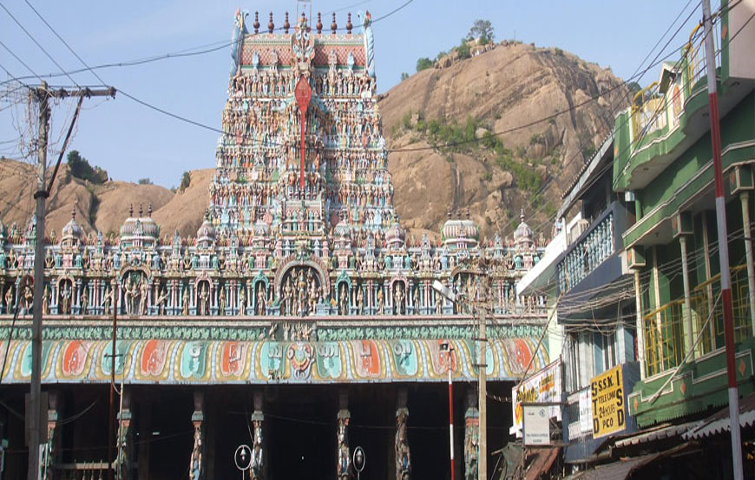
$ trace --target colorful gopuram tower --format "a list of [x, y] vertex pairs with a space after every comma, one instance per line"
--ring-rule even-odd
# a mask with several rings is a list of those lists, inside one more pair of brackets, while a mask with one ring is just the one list
[[[276, 29], [271, 13], [266, 30], [239, 10], [235, 16], [228, 91], [205, 218], [193, 239], [169, 231], [163, 239], [149, 209], [131, 210], [117, 237], [83, 232], [73, 217], [58, 239], [52, 232], [38, 237], [33, 223], [26, 229], [0, 227], [0, 337], [9, 338], [20, 279], [32, 271], [34, 241], [46, 241], [44, 316], [43, 383], [51, 395], [46, 467], [58, 479], [76, 469], [97, 472], [107, 467], [104, 434], [87, 433], [86, 424], [57, 421], [77, 414], [95, 400], [107, 404], [111, 371], [123, 386], [123, 406], [120, 410], [118, 466], [130, 478], [178, 478], [189, 469], [191, 479], [229, 478], [238, 473], [230, 462], [239, 443], [251, 444], [251, 478], [349, 478], [353, 444], [363, 445], [376, 478], [442, 478], [447, 468], [440, 451], [448, 455], [447, 420], [447, 371], [460, 386], [455, 396], [459, 431], [469, 430], [454, 441], [456, 456], [469, 461], [458, 470], [472, 476], [477, 455], [474, 444], [476, 407], [462, 401], [474, 391], [479, 365], [484, 362], [491, 392], [504, 397], [528, 366], [534, 372], [549, 363], [548, 352], [535, 347], [545, 322], [543, 297], [517, 297], [514, 284], [544, 252], [523, 220], [512, 239], [480, 240], [478, 227], [469, 219], [449, 216], [437, 245], [426, 238], [408, 241], [393, 205], [393, 189], [377, 99], [373, 33], [369, 12], [339, 29], [334, 15], [330, 29], [324, 30], [319, 13], [313, 27], [304, 15]], [[1, 343], [9, 352], [0, 398], [20, 411], [30, 376], [30, 309], [21, 296], [21, 316], [12, 340]], [[488, 352], [482, 363], [477, 357], [479, 308], [488, 310]], [[12, 448], [23, 448], [23, 426], [0, 410]], [[432, 289], [436, 281], [455, 291], [460, 300], [453, 303]], [[490, 419], [510, 427], [510, 405], [503, 405]], [[392, 432], [390, 438], [367, 434], [370, 424]], [[106, 425], [103, 410], [94, 408], [91, 421]], [[7, 460], [10, 472], [22, 472], [23, 461]], [[113, 315], [118, 325], [112, 361]], [[169, 443], [148, 440], [175, 433]], [[490, 442], [490, 449], [502, 447], [502, 438]]]

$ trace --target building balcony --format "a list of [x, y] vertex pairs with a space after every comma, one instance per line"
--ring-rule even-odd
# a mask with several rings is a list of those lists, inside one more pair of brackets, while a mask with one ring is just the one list
[[[630, 415], [636, 415], [639, 426], [644, 427], [727, 404], [727, 379], [724, 335], [723, 310], [720, 297], [720, 275], [716, 275], [709, 280], [698, 285], [690, 292], [690, 322], [685, 321], [685, 299], [677, 299], [651, 311], [643, 316], [644, 361], [645, 379], [635, 385], [629, 400]], [[731, 268], [734, 334], [736, 347], [735, 367], [741, 395], [750, 394], [754, 388], [750, 380], [753, 374], [753, 357], [755, 353], [755, 341], [753, 337], [746, 264]], [[690, 334], [694, 351], [689, 354], [685, 349], [684, 334]]]
[[[648, 90], [638, 93], [632, 107], [617, 115], [615, 130], [616, 145], [615, 149], [614, 186], [617, 191], [635, 191], [645, 188], [710, 130], [709, 105], [707, 87], [707, 64], [702, 27], [695, 27], [690, 34], [689, 41], [682, 51], [682, 56], [676, 63], [664, 62], [659, 79]], [[719, 116], [723, 119], [755, 86], [755, 68], [751, 66], [750, 54], [743, 49], [755, 33], [755, 26], [744, 22], [753, 14], [752, 7], [727, 9], [725, 0], [720, 20], [714, 23], [715, 57], [719, 98]]]
[[622, 273], [621, 259], [618, 253], [622, 250], [621, 241], [621, 234], [626, 230], [628, 223], [628, 213], [625, 206], [617, 201], [610, 204], [567, 248], [557, 262], [557, 294], [575, 294], [602, 284], [608, 284], [620, 277]]

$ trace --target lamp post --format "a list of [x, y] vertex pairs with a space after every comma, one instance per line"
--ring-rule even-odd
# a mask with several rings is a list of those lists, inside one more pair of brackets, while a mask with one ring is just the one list
[[448, 380], [448, 392], [449, 414], [450, 462], [450, 479], [454, 480], [455, 476], [454, 453], [453, 412], [453, 395], [452, 372], [453, 371], [452, 358], [453, 346], [448, 341], [444, 341], [440, 347], [441, 352], [445, 352]]

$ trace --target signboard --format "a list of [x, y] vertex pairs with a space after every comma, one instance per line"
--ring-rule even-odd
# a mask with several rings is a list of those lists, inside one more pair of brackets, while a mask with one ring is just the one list
[[525, 446], [545, 446], [550, 445], [550, 408], [543, 406], [528, 406], [523, 406], [524, 437], [523, 441]]
[[593, 438], [597, 438], [623, 431], [626, 427], [626, 408], [625, 404], [622, 365], [620, 365], [591, 379], [592, 414], [593, 420]]
[[579, 427], [580, 434], [592, 433], [593, 427], [592, 418], [591, 389], [585, 389], [579, 392]]
[[[544, 368], [529, 378], [517, 389], [516, 387], [512, 388], [513, 425], [510, 429], [510, 434], [514, 434], [518, 437], [522, 437], [523, 412], [521, 404], [523, 402], [531, 403], [554, 402], [560, 402], [562, 393], [561, 369], [561, 360], [559, 359]], [[550, 407], [544, 407], [549, 413], [549, 418], [555, 417], [561, 421], [561, 409], [557, 406]]]

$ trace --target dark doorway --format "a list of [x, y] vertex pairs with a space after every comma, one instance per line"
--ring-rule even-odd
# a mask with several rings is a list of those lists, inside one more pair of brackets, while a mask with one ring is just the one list
[[265, 431], [267, 450], [265, 455], [267, 478], [271, 480], [320, 479], [335, 478], [336, 456], [336, 430], [337, 402], [333, 396], [334, 388], [307, 386], [285, 386], [285, 387], [267, 389], [265, 401]]
[[148, 444], [149, 470], [149, 478], [155, 480], [173, 480], [187, 477], [193, 444], [193, 435], [194, 429], [191, 419], [194, 408], [192, 391], [184, 388], [168, 387], [150, 390], [148, 394], [141, 389], [133, 393], [133, 399], [142, 399], [141, 395], [148, 395], [148, 401], [143, 403], [141, 408], [151, 408], [150, 423], [136, 438], [136, 451], [144, 443]]

